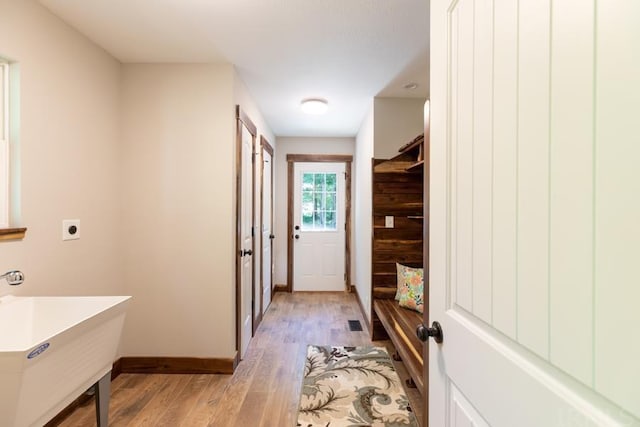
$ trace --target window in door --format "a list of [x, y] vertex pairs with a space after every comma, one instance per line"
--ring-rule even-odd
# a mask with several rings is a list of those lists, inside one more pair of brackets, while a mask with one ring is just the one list
[[302, 180], [302, 189], [301, 229], [304, 231], [336, 231], [337, 227], [336, 214], [336, 181], [337, 177], [335, 173], [303, 173]]
[[0, 57], [0, 241], [21, 239], [25, 236], [26, 228], [19, 226], [20, 220], [19, 191], [19, 176], [18, 172], [19, 156], [18, 144], [19, 138], [19, 114], [11, 114], [19, 112], [19, 77], [17, 64]]

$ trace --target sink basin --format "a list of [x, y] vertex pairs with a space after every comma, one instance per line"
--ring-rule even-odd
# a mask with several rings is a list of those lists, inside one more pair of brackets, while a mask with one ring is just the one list
[[115, 359], [125, 317], [125, 312], [130, 296], [90, 297], [21, 297], [7, 296], [0, 299], [0, 402], [0, 426], [42, 426], [81, 394], [109, 372]]

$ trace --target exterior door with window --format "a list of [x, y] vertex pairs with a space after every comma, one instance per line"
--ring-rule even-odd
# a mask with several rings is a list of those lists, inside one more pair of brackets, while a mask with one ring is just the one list
[[431, 100], [429, 300], [430, 320], [442, 324], [443, 343], [429, 342], [429, 419], [431, 427], [484, 426], [503, 427], [640, 426], [640, 341], [636, 335], [640, 319], [640, 271], [638, 267], [640, 239], [640, 148], [637, 123], [640, 98], [639, 0], [439, 0], [431, 2]]
[[345, 163], [294, 163], [294, 229], [290, 231], [294, 241], [294, 291], [345, 291]]

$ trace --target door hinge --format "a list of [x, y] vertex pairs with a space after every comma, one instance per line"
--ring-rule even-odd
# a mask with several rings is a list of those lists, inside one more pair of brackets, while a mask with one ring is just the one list
[[255, 237], [255, 227], [252, 226], [251, 229], [251, 237]]

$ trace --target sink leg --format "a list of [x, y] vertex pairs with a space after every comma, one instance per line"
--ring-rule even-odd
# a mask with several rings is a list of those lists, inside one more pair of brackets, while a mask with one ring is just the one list
[[95, 385], [96, 418], [98, 427], [108, 427], [108, 412], [110, 395], [111, 375], [111, 371], [110, 371], [102, 377]]

